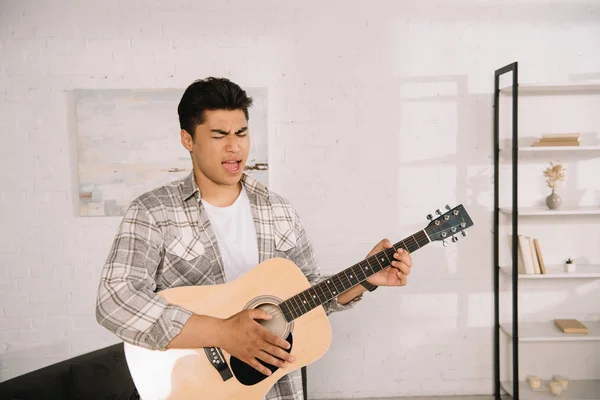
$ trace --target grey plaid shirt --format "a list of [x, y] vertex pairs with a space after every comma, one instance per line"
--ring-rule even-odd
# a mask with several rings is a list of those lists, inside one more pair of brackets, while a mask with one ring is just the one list
[[[98, 322], [126, 342], [153, 350], [164, 350], [169, 342], [178, 334], [192, 313], [184, 308], [168, 303], [155, 292], [173, 287], [195, 285], [208, 285], [224, 283], [224, 271], [217, 241], [206, 212], [200, 200], [200, 194], [192, 172], [187, 177], [145, 193], [133, 201], [127, 210], [119, 227], [102, 272], [97, 297], [96, 317]], [[322, 276], [316, 263], [313, 251], [297, 212], [284, 198], [268, 190], [264, 185], [244, 174], [242, 180], [249, 197], [257, 235], [259, 262], [275, 257], [289, 258], [301, 269], [312, 285], [326, 278]], [[297, 370], [280, 379], [267, 395], [267, 399], [302, 399], [301, 373]], [[327, 314], [351, 308], [361, 297], [346, 305], [339, 305], [336, 298], [323, 306]]]

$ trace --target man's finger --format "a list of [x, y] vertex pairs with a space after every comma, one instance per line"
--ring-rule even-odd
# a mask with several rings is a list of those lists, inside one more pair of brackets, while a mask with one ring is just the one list
[[411, 271], [411, 268], [407, 265], [404, 263], [397, 261], [393, 261], [392, 264], [392, 266], [401, 272], [406, 275], [409, 275]]

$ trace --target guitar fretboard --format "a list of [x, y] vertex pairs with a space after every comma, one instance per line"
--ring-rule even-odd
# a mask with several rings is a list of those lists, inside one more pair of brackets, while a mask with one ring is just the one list
[[282, 302], [280, 307], [287, 321], [290, 322], [317, 307], [335, 298], [340, 294], [348, 290], [364, 281], [372, 275], [388, 267], [394, 259], [393, 254], [400, 248], [407, 250], [411, 253], [428, 244], [430, 240], [424, 230], [418, 232], [395, 244], [390, 248], [373, 255], [331, 277], [292, 297]]

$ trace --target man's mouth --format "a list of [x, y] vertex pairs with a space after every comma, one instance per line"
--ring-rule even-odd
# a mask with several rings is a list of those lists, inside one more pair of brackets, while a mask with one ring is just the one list
[[226, 161], [222, 162], [223, 167], [230, 173], [238, 173], [240, 170], [241, 160], [237, 161]]

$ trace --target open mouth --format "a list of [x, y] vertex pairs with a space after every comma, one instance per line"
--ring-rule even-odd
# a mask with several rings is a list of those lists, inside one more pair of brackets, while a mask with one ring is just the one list
[[241, 164], [241, 160], [237, 161], [226, 161], [222, 162], [223, 167], [230, 173], [238, 173], [240, 170]]

